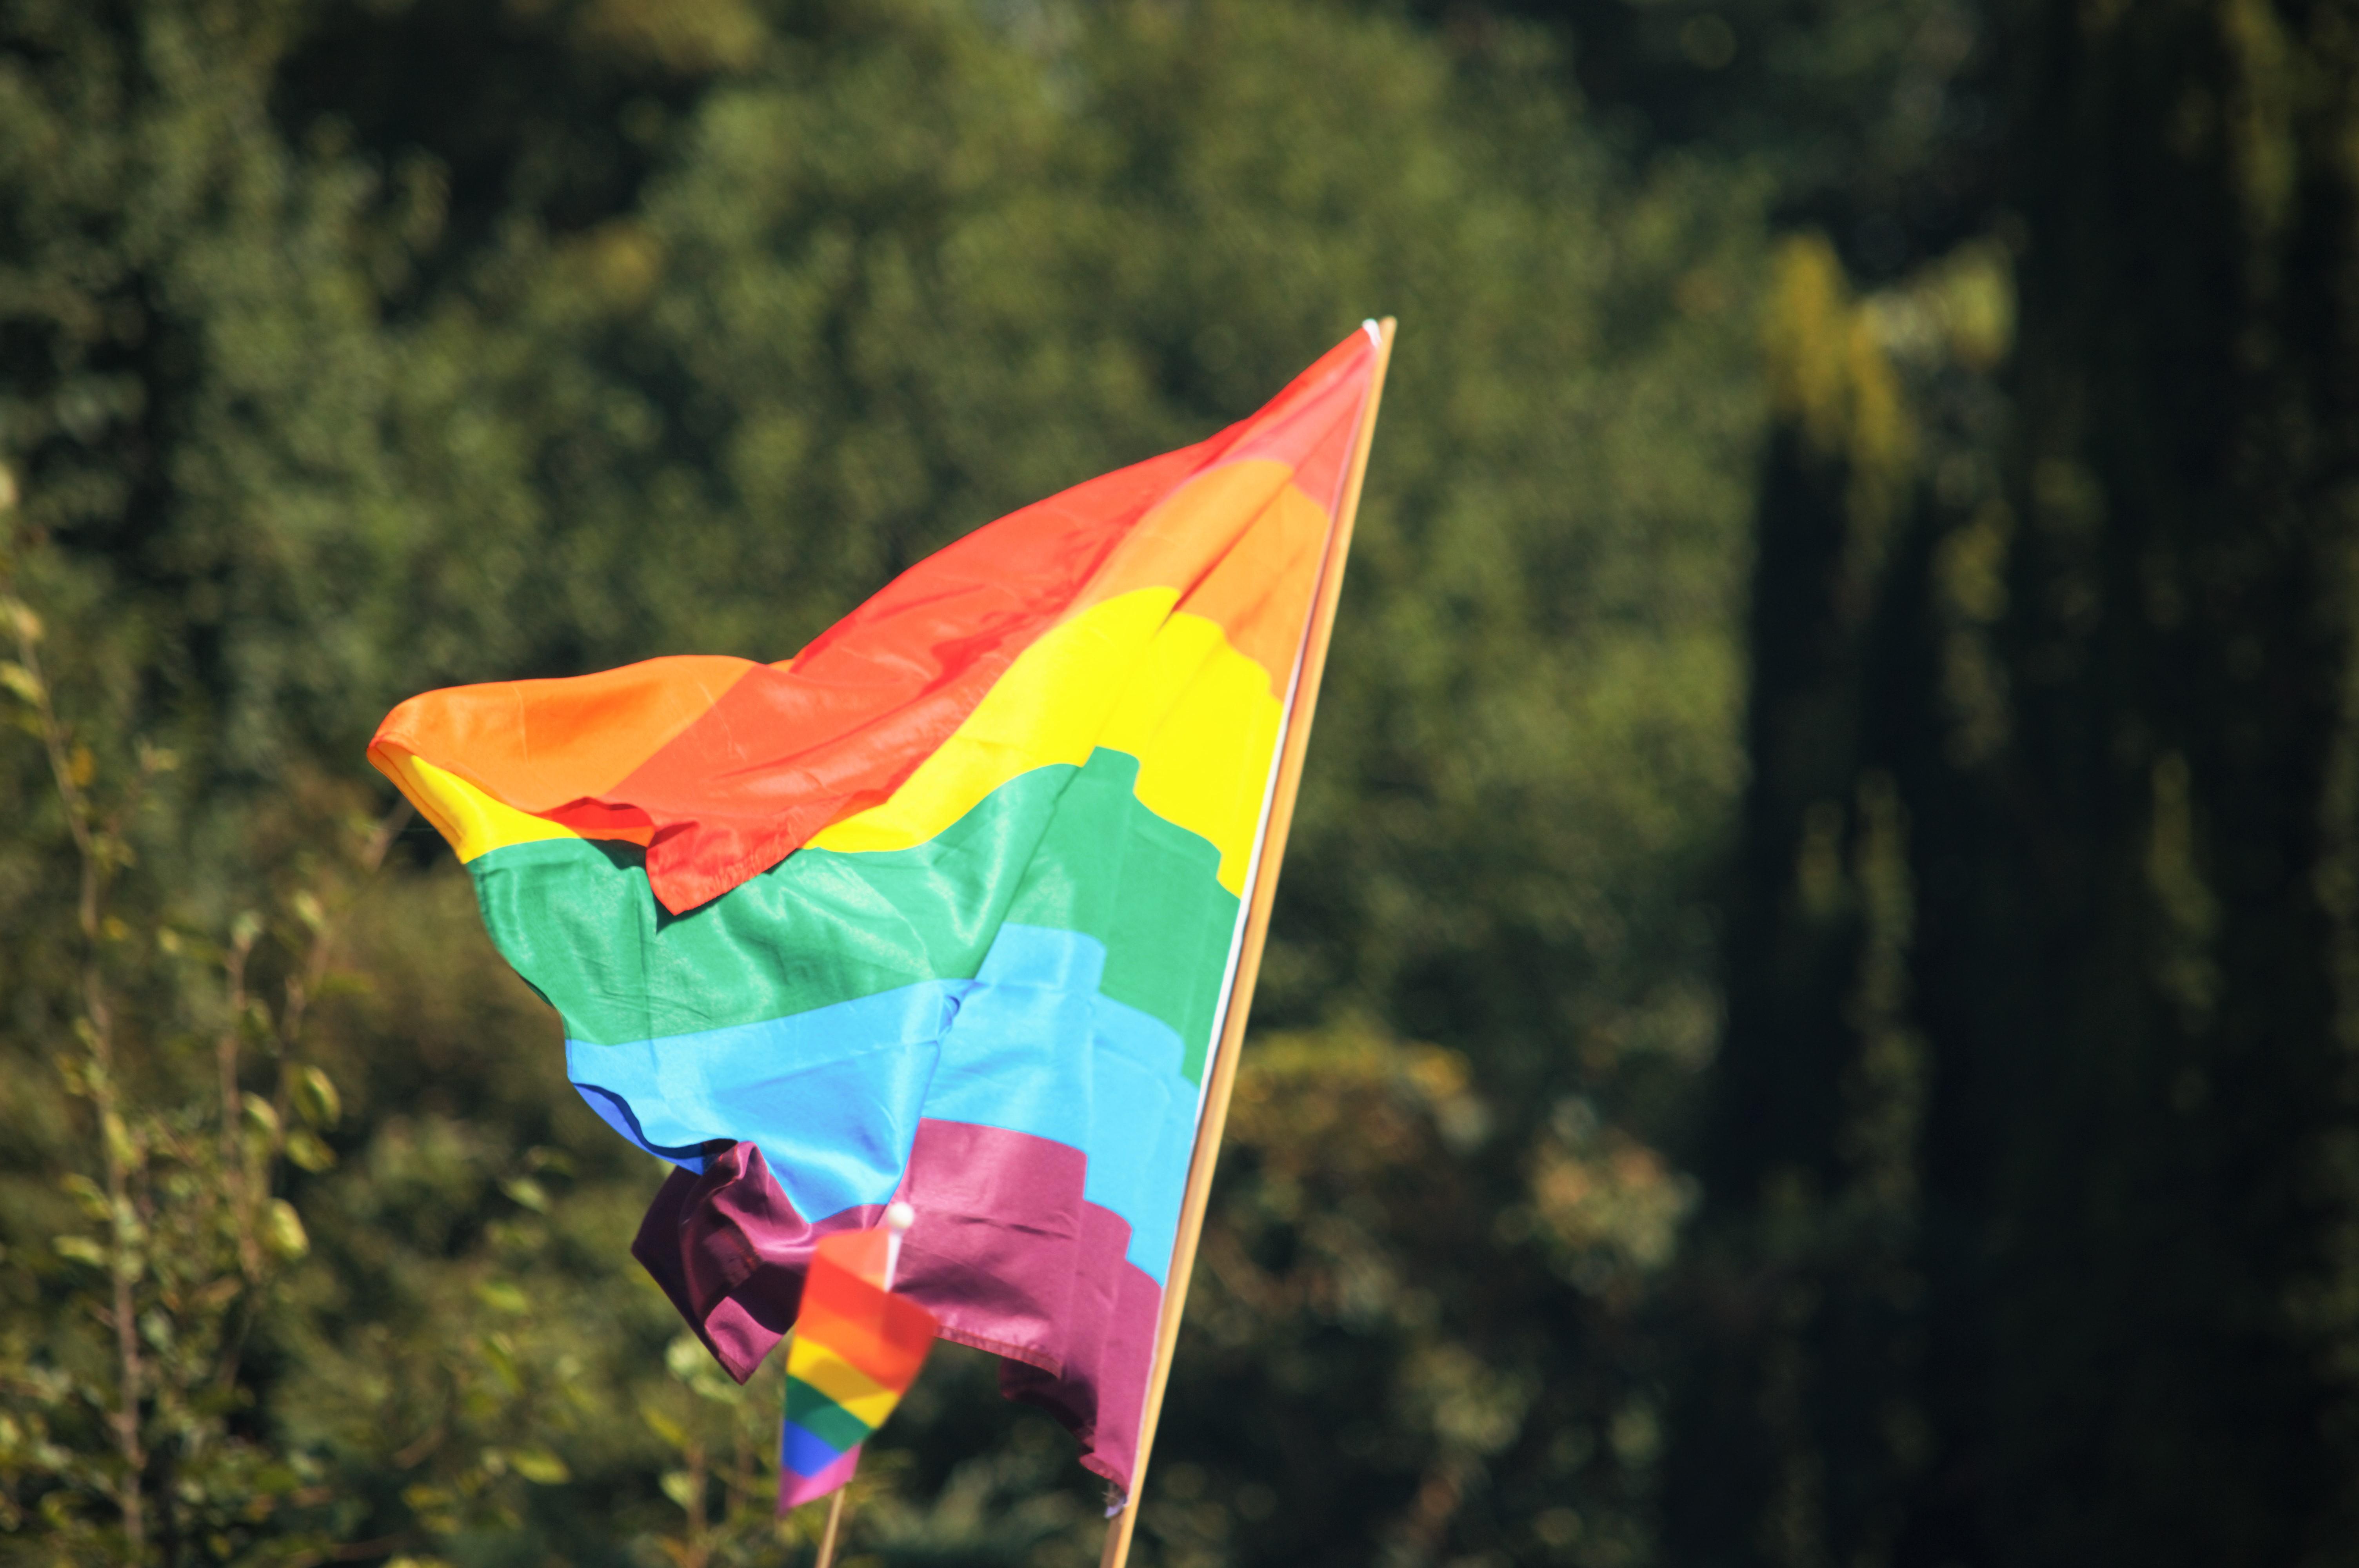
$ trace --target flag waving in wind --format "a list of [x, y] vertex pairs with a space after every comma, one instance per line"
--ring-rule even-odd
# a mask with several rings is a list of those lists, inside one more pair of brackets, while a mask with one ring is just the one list
[[1000, 1354], [1006, 1392], [1050, 1410], [1078, 1435], [1087, 1465], [1128, 1490], [1210, 1061], [1222, 1034], [1316, 598], [1382, 354], [1374, 325], [1331, 351], [1258, 414], [1204, 442], [1093, 480], [980, 529], [913, 568], [790, 660], [772, 665], [723, 655], [661, 658], [592, 676], [456, 687], [410, 699], [384, 720], [369, 752], [468, 864], [494, 942], [563, 1017], [570, 1079], [619, 1134], [675, 1164], [633, 1248], [723, 1364], [742, 1380], [796, 1319], [815, 1250], [830, 1234], [870, 1228], [897, 1199], [923, 1214], [901, 1257], [896, 1289], [939, 1318], [940, 1336]]

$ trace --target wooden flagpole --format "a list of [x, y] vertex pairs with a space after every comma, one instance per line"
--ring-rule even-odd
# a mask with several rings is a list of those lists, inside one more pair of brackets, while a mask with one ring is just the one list
[[1251, 895], [1239, 957], [1197, 1135], [1162, 1307], [1156, 1349], [1127, 1500], [1109, 1526], [1101, 1568], [1125, 1568], [1227, 1115], [1236, 1066], [1305, 756], [1397, 323], [1389, 316], [1377, 323], [1375, 361], [1336, 522], [1321, 567], [1299, 678], [1274, 786], [1260, 867]]
[[838, 1488], [832, 1496], [814, 1568], [832, 1568], [836, 1551], [839, 1530], [849, 1485], [849, 1477], [845, 1485]]

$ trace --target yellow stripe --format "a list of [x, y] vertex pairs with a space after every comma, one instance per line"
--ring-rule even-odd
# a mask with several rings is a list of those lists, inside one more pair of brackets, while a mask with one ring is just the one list
[[787, 1372], [819, 1390], [873, 1430], [882, 1425], [897, 1401], [898, 1394], [883, 1387], [828, 1346], [797, 1335], [790, 1340]]
[[[1145, 668], [1107, 726], [1100, 744], [1140, 759], [1136, 795], [1151, 812], [1211, 841], [1222, 852], [1218, 879], [1231, 892], [1241, 895], [1283, 714], [1265, 668], [1230, 648], [1217, 624], [1185, 613], [1168, 622]], [[1172, 670], [1185, 667], [1195, 646], [1202, 650], [1187, 679], [1174, 690], [1166, 682]]]
[[397, 781], [414, 804], [436, 825], [463, 863], [507, 845], [546, 839], [582, 837], [571, 829], [512, 807], [464, 780], [408, 752], [392, 752], [402, 774]]
[[1059, 624], [1019, 655], [954, 733], [886, 802], [832, 825], [810, 840], [814, 847], [846, 852], [902, 849], [932, 839], [1013, 777], [1054, 763], [1083, 764], [1100, 746], [1129, 753], [1141, 762], [1137, 797], [1156, 814], [1210, 840], [1221, 852], [1220, 882], [1240, 894], [1281, 714], [1266, 669], [1230, 646], [1220, 626], [1198, 615], [1170, 613], [1179, 595], [1170, 588], [1149, 588], [1120, 595]]
[[886, 802], [830, 825], [810, 841], [816, 847], [844, 851], [894, 850], [929, 841], [1008, 780], [1045, 765], [1085, 762], [1136, 670], [1179, 598], [1173, 588], [1149, 588], [1117, 596], [1055, 626], [1021, 653], [955, 730]]

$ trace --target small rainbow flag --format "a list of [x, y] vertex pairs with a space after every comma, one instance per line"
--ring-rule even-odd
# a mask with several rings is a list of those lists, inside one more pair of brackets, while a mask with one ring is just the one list
[[826, 1236], [815, 1247], [788, 1355], [779, 1498], [780, 1512], [841, 1488], [853, 1475], [862, 1443], [883, 1423], [919, 1371], [940, 1325], [932, 1313], [890, 1290], [897, 1228], [889, 1217], [887, 1226]]

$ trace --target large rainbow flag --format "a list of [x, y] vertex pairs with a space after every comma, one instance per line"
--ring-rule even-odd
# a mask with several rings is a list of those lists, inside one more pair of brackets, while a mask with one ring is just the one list
[[464, 686], [409, 699], [383, 721], [369, 754], [455, 847], [501, 953], [562, 1015], [571, 1081], [623, 1137], [675, 1164], [633, 1248], [725, 1368], [744, 1379], [794, 1321], [811, 1250], [822, 1234], [871, 1227], [896, 1198], [920, 1211], [896, 1284], [940, 1319], [942, 1336], [1001, 1354], [1005, 1391], [1054, 1411], [1081, 1439], [1084, 1464], [1127, 1491], [1210, 1055], [1220, 1037], [1314, 598], [1381, 355], [1374, 325], [1332, 350], [1257, 415], [1201, 443], [1093, 480], [982, 528], [913, 568], [788, 662], [679, 655], [577, 678]]

